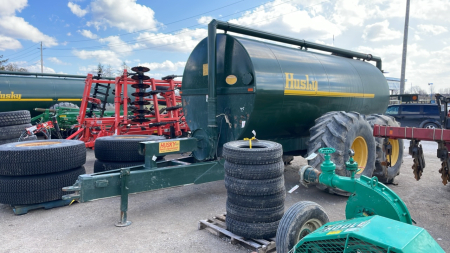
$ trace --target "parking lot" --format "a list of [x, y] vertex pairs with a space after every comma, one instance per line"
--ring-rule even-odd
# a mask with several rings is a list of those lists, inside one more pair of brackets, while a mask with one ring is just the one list
[[[226, 191], [223, 180], [199, 185], [192, 185], [130, 195], [128, 218], [133, 222], [132, 226], [119, 228], [113, 225], [119, 218], [120, 198], [116, 197], [85, 203], [76, 203], [72, 205], [48, 210], [34, 210], [24, 215], [16, 216], [9, 205], [0, 204], [0, 252], [248, 252], [244, 247], [234, 245], [203, 230], [197, 230], [198, 221], [225, 212]], [[437, 144], [427, 141], [423, 145], [427, 165], [420, 181], [415, 180], [411, 169], [412, 161], [411, 156], [405, 155], [401, 171], [394, 185], [389, 185], [405, 202], [418, 226], [425, 228], [444, 250], [450, 250], [450, 185], [444, 186], [438, 172], [441, 165], [436, 155]], [[347, 198], [325, 193], [313, 187], [307, 188], [301, 187], [286, 197], [286, 209], [297, 202], [306, 200], [318, 202], [327, 212], [331, 221], [345, 219], [345, 207]], [[286, 167], [285, 175], [287, 191], [298, 184], [298, 170], [306, 161], [300, 157], [296, 157], [292, 164]], [[88, 150], [88, 159], [85, 166], [89, 174], [93, 171], [94, 154], [93, 150]]]

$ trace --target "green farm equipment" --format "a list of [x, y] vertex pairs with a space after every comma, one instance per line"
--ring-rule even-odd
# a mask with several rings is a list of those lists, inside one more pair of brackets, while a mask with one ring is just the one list
[[350, 253], [365, 252], [390, 252], [394, 253], [407, 252], [444, 252], [441, 248], [425, 229], [411, 225], [413, 221], [405, 204], [396, 193], [383, 184], [378, 182], [376, 177], [371, 178], [364, 176], [354, 178], [358, 170], [358, 165], [353, 159], [354, 154], [353, 149], [349, 151], [350, 160], [345, 165], [352, 177], [343, 177], [335, 174], [336, 166], [330, 159], [330, 155], [336, 151], [332, 148], [322, 148], [318, 151], [326, 156], [320, 171], [310, 166], [303, 166], [300, 171], [300, 181], [305, 185], [321, 183], [333, 188], [338, 188], [351, 193], [346, 206], [346, 220], [328, 222], [328, 218], [324, 210], [318, 205], [312, 202], [300, 202], [291, 207], [284, 215], [278, 228], [276, 241], [278, 253], [293, 252], [297, 253], [306, 252], [346, 252]]
[[[73, 104], [68, 104], [68, 107], [64, 107], [64, 103], [63, 105], [55, 108], [46, 109], [40, 108], [35, 108], [35, 111], [42, 113], [36, 116], [31, 119], [31, 123], [34, 125], [50, 121], [54, 121], [58, 124], [61, 131], [61, 137], [66, 138], [77, 130], [72, 127], [78, 123], [77, 118], [79, 115], [79, 110], [78, 106], [74, 106]], [[105, 110], [104, 113], [104, 117], [113, 117], [115, 114], [114, 110]], [[94, 111], [93, 114], [96, 115], [100, 113], [99, 111]]]
[[[389, 92], [387, 83], [382, 71], [381, 58], [372, 55], [360, 53], [278, 35], [219, 21], [213, 19], [208, 28], [208, 36], [197, 45], [187, 61], [182, 80], [181, 94], [184, 116], [192, 133], [189, 138], [178, 138], [140, 143], [140, 153], [145, 156], [145, 165], [80, 176], [75, 184], [63, 190], [76, 192], [63, 198], [84, 202], [114, 196], [122, 196], [120, 225], [127, 225], [127, 212], [128, 194], [190, 184], [197, 184], [224, 179], [223, 158], [223, 145], [228, 142], [247, 138], [257, 133], [259, 139], [269, 140], [282, 144], [285, 156], [314, 154], [319, 148], [328, 146], [330, 141], [339, 152], [334, 155], [337, 161], [336, 173], [342, 176], [350, 176], [344, 165], [348, 155], [341, 150], [355, 149], [357, 154], [354, 158], [362, 168], [356, 175], [372, 176], [378, 157], [384, 157], [376, 147], [376, 141], [372, 134], [371, 124], [365, 116], [384, 112], [389, 102]], [[183, 153], [190, 152], [190, 156], [168, 161], [155, 161], [158, 156]], [[278, 44], [231, 35], [226, 32], [231, 32], [273, 41]], [[319, 155], [310, 162], [314, 167], [322, 162], [323, 156]], [[217, 34], [218, 29], [225, 30], [224, 34]], [[319, 53], [310, 49], [324, 51], [329, 54]], [[398, 145], [399, 150], [403, 150], [403, 145]], [[373, 61], [376, 66], [368, 62]]]

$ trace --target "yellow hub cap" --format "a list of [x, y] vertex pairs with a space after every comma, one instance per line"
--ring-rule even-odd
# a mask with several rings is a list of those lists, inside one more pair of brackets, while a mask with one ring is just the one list
[[367, 164], [368, 154], [368, 149], [367, 144], [364, 138], [360, 136], [359, 136], [357, 137], [356, 137], [351, 146], [351, 149], [354, 150], [355, 154], [353, 158], [358, 164], [358, 166], [360, 170], [357, 174], [361, 174], [364, 170]]
[[[393, 166], [397, 163], [399, 156], [399, 143], [398, 139], [391, 139], [387, 140], [389, 141], [392, 147], [392, 154], [390, 158], [391, 160], [391, 166]], [[389, 159], [389, 156], [386, 158]]]

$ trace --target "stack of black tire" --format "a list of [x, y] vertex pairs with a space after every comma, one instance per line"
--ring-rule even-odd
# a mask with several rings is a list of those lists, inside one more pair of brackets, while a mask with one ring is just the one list
[[282, 146], [274, 142], [258, 140], [259, 141], [252, 141], [252, 149], [249, 148], [249, 141], [237, 141], [229, 142], [224, 145], [223, 154], [226, 160], [224, 165], [225, 173], [225, 185], [228, 195], [226, 207], [227, 212], [226, 221], [227, 229], [235, 234], [248, 238], [270, 238], [275, 237], [279, 222], [284, 213], [284, 202], [286, 193], [283, 174], [284, 170], [284, 164], [282, 158]]
[[114, 136], [109, 136], [97, 138], [95, 142], [95, 156], [97, 159], [94, 164], [94, 173], [128, 167], [142, 165], [145, 161], [145, 156], [140, 154], [139, 153], [139, 142], [152, 141], [166, 139], [162, 136], [150, 135], [116, 135]]
[[[26, 110], [19, 110], [21, 111], [0, 112], [0, 145], [19, 141], [21, 134], [25, 132], [26, 128], [33, 126], [30, 123], [31, 119], [30, 112]], [[21, 141], [37, 140], [35, 135], [34, 135], [21, 139]]]
[[56, 200], [60, 200], [62, 196], [71, 192], [63, 192], [62, 188], [68, 186], [72, 186], [80, 174], [85, 174], [86, 151], [84, 142], [72, 140], [36, 140], [26, 142], [12, 143], [0, 145], [0, 203], [14, 205], [42, 203]]

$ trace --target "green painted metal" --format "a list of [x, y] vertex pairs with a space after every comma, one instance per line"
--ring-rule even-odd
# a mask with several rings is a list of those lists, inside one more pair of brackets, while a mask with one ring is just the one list
[[434, 252], [438, 253], [444, 251], [430, 235], [425, 229], [393, 220], [391, 219], [376, 215], [377, 216], [362, 217], [334, 222], [330, 222], [304, 237], [294, 248], [293, 252], [299, 253], [302, 252], [327, 252], [331, 253], [354, 252], [388, 252], [395, 253]]
[[[140, 144], [140, 153], [145, 155], [145, 165], [126, 168], [91, 174], [80, 175], [74, 185], [63, 189], [65, 191], [77, 191], [73, 194], [63, 196], [63, 199], [76, 199], [82, 202], [103, 198], [117, 196], [122, 196], [123, 177], [123, 173], [127, 174], [127, 180], [126, 185], [128, 194], [184, 185], [191, 184], [197, 184], [220, 180], [224, 179], [223, 161], [219, 160], [206, 162], [198, 162], [192, 157], [186, 157], [181, 159], [166, 161], [154, 162], [153, 158], [159, 155], [163, 155], [189, 152], [196, 148], [198, 141], [194, 138], [183, 138], [179, 139], [146, 142]], [[159, 149], [160, 144], [172, 143], [179, 142], [179, 150], [169, 152], [161, 153]], [[122, 203], [122, 212], [126, 212], [124, 203]]]
[[[369, 63], [340, 56], [329, 55], [303, 50], [289, 46], [277, 45], [235, 36], [210, 32], [208, 37], [201, 41], [192, 52], [187, 62], [183, 76], [182, 99], [187, 123], [192, 130], [203, 129], [211, 136], [211, 146], [217, 146], [219, 156], [222, 145], [226, 142], [253, 136], [251, 132], [255, 130], [258, 138], [269, 140], [283, 139], [283, 148], [285, 152], [303, 151], [307, 149], [306, 143], [300, 145], [295, 141], [309, 137], [309, 129], [317, 118], [329, 111], [357, 111], [364, 114], [381, 113], [386, 109], [389, 101], [389, 94], [387, 82], [381, 71]], [[307, 46], [309, 42], [300, 41], [283, 37], [282, 42]], [[245, 34], [261, 36], [253, 30]], [[289, 93], [292, 84], [299, 89]], [[334, 48], [335, 52], [344, 55], [343, 50]], [[234, 24], [224, 29], [231, 31]], [[240, 26], [237, 32], [246, 32]], [[276, 39], [275, 34], [265, 38]], [[362, 56], [352, 51], [354, 57]], [[208, 48], [208, 44], [217, 46]], [[214, 138], [219, 138], [217, 145]], [[237, 78], [233, 82], [232, 75]]]
[[408, 209], [406, 205], [397, 194], [385, 185], [379, 182], [377, 177], [369, 178], [363, 175], [359, 178], [354, 178], [357, 171], [357, 163], [353, 161], [352, 156], [346, 164], [348, 169], [352, 174], [350, 178], [336, 175], [335, 172], [336, 167], [330, 158], [330, 154], [336, 151], [332, 148], [322, 148], [318, 151], [324, 154], [325, 159], [321, 166], [321, 173], [311, 167], [305, 169], [301, 169], [302, 177], [309, 182], [318, 182], [331, 187], [340, 189], [351, 193], [346, 206], [346, 218], [349, 219], [366, 216], [378, 215], [409, 224], [413, 223]]
[[[79, 108], [59, 107], [57, 109], [53, 109], [35, 108], [35, 111], [44, 112], [36, 116], [31, 119], [31, 124], [35, 124], [52, 120], [52, 116], [56, 116], [58, 124], [61, 129], [70, 129], [73, 125], [78, 124], [77, 118], [79, 115]], [[115, 111], [104, 111], [104, 117], [112, 117], [115, 115]], [[93, 115], [98, 115], [101, 113], [98, 111], [93, 111]], [[121, 115], [124, 113], [121, 111]], [[133, 114], [130, 111], [129, 114]]]
[[[20, 110], [29, 110], [33, 118], [39, 114], [33, 108], [48, 108], [58, 103], [64, 102], [68, 102], [80, 105], [85, 85], [85, 80], [86, 76], [70, 75], [32, 73], [24, 72], [16, 72], [0, 71], [0, 112]], [[114, 96], [110, 94], [108, 98], [108, 103], [114, 103]], [[129, 95], [133, 92], [130, 88]], [[114, 89], [114, 85], [111, 85], [112, 89]]]

